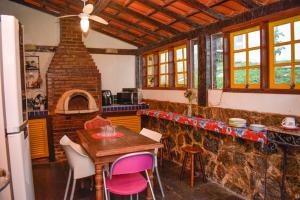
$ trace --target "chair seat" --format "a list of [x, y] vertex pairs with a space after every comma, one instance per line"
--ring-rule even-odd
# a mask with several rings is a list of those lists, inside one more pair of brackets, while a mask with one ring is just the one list
[[114, 175], [113, 174], [112, 179], [106, 178], [106, 182], [109, 193], [110, 192], [115, 193], [113, 194], [126, 195], [135, 194], [140, 192], [146, 189], [147, 185], [147, 182], [145, 178], [139, 173], [132, 173], [134, 174]]

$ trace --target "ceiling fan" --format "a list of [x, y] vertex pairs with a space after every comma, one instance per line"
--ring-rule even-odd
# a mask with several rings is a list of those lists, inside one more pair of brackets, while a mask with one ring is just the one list
[[94, 6], [91, 4], [87, 4], [85, 3], [89, 0], [82, 0], [82, 1], [84, 5], [82, 12], [78, 15], [67, 15], [59, 17], [57, 18], [62, 18], [73, 17], [77, 16], [81, 19], [80, 24], [82, 31], [86, 33], [89, 29], [89, 19], [90, 19], [99, 23], [101, 23], [107, 25], [108, 23], [107, 21], [100, 17], [95, 15], [90, 15], [93, 11], [94, 10]]

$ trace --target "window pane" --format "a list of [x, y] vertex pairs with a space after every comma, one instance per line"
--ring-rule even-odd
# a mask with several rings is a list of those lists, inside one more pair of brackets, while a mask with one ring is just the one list
[[153, 87], [154, 85], [154, 80], [153, 76], [148, 76], [147, 83], [148, 88], [149, 87]]
[[165, 61], [166, 63], [165, 57], [165, 53], [161, 53], [160, 56], [160, 62], [164, 63]]
[[296, 43], [295, 46], [295, 61], [298, 62], [300, 61], [300, 43]]
[[260, 30], [248, 33], [248, 48], [256, 47], [260, 46], [260, 31], [258, 31]]
[[198, 45], [196, 44], [192, 47], [194, 47], [193, 50], [193, 88], [198, 88]]
[[300, 84], [300, 65], [296, 65], [295, 68], [295, 82], [296, 84]]
[[148, 67], [147, 74], [149, 75], [153, 75], [153, 67]]
[[249, 83], [252, 84], [259, 84], [260, 82], [260, 68], [252, 68], [250, 69], [249, 70], [249, 80], [250, 78]]
[[249, 51], [249, 66], [258, 65], [260, 65], [260, 49], [256, 50]]
[[160, 67], [160, 74], [163, 74], [167, 72], [165, 71], [166, 69], [166, 65], [165, 64], [161, 64]]
[[243, 70], [234, 70], [234, 84], [246, 84], [246, 69], [241, 69]]
[[184, 79], [184, 74], [178, 74], [177, 76], [178, 80], [177, 78], [178, 84], [183, 85], [185, 84]]
[[187, 58], [186, 53], [186, 48], [183, 49], [184, 55], [184, 59], [186, 59]]
[[275, 67], [275, 84], [290, 84], [291, 82], [291, 66], [286, 66], [282, 67]]
[[181, 61], [179, 62], [177, 62], [177, 71], [178, 73], [183, 72], [183, 62]]
[[245, 49], [246, 47], [246, 34], [244, 34], [240, 35], [234, 36], [234, 50], [236, 50]]
[[275, 63], [278, 63], [291, 62], [291, 45], [286, 45], [282, 46], [278, 46], [274, 48], [275, 59]]
[[291, 41], [291, 25], [289, 22], [288, 24], [284, 24], [279, 26], [274, 27], [274, 41], [275, 43], [279, 43], [284, 42]]
[[234, 66], [237, 67], [246, 66], [246, 52], [242, 52], [238, 53], [234, 53]]
[[176, 52], [176, 59], [179, 60], [183, 59], [183, 58], [182, 55], [183, 57], [183, 53], [182, 49], [177, 49]]
[[299, 40], [300, 38], [300, 21], [298, 21], [294, 23], [294, 36], [295, 40]]
[[213, 81], [213, 88], [216, 89], [222, 89], [223, 87], [223, 35], [221, 34], [214, 34], [216, 35], [212, 35], [212, 54], [211, 52], [212, 58], [212, 67], [213, 75], [212, 79]]
[[153, 56], [151, 55], [149, 56], [148, 57], [148, 63], [147, 64], [149, 65], [153, 65]]
[[163, 75], [164, 76], [160, 76], [160, 85], [165, 85], [166, 83], [165, 76]]

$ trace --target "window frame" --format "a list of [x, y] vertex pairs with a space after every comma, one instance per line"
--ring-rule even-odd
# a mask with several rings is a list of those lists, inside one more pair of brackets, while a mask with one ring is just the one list
[[[260, 60], [260, 64], [258, 65], [251, 65], [250, 67], [249, 60], [249, 52], [255, 50], [260, 50], [260, 59], [261, 57], [261, 39], [262, 41], [261, 34], [261, 27], [258, 25], [252, 27], [233, 32], [230, 32], [230, 88], [235, 89], [242, 89], [240, 88], [249, 89], [260, 89], [261, 87], [261, 58]], [[249, 40], [248, 34], [252, 32], [257, 32], [255, 31], [259, 31], [260, 35], [260, 42], [259, 46], [251, 47], [249, 48], [248, 44]], [[235, 84], [234, 79], [234, 74], [235, 70], [242, 70], [245, 69], [246, 71], [246, 83], [244, 84]], [[243, 35], [243, 34], [247, 35], [245, 40], [246, 45], [244, 49], [234, 50], [234, 37], [239, 35]], [[239, 67], [234, 66], [234, 54], [237, 53], [242, 53], [240, 52], [245, 52], [246, 56], [246, 65], [244, 66], [237, 66]], [[251, 84], [249, 83], [250, 79], [249, 73], [250, 69], [256, 69], [254, 68], [258, 68], [260, 72], [260, 80], [258, 84]]]
[[[268, 49], [269, 47], [269, 88], [272, 89], [282, 89], [287, 90], [296, 89], [300, 89], [300, 83], [296, 84], [295, 81], [296, 76], [295, 71], [295, 67], [296, 65], [300, 65], [300, 61], [296, 62], [295, 59], [295, 44], [300, 44], [300, 39], [296, 40], [295, 41], [294, 24], [296, 22], [300, 22], [300, 15], [296, 15], [296, 16], [291, 17], [269, 22], [268, 27], [269, 33], [268, 37], [269, 43]], [[285, 24], [290, 24], [291, 32], [290, 31], [291, 40], [286, 42], [283, 42], [275, 44], [274, 39], [274, 28], [277, 26], [283, 25]], [[286, 66], [291, 66], [291, 83], [289, 84], [276, 84], [275, 81], [275, 66], [281, 67]], [[285, 45], [290, 45], [291, 47], [291, 61], [282, 63], [275, 64], [275, 59], [274, 48], [277, 46], [283, 46]], [[294, 84], [294, 88], [292, 88], [292, 84]]]
[[[162, 88], [168, 88], [170, 84], [169, 83], [169, 68], [168, 70], [169, 64], [169, 53], [168, 49], [164, 49], [166, 50], [159, 51], [158, 55], [159, 59], [158, 66], [159, 71], [158, 74], [159, 87]], [[161, 83], [161, 76], [165, 76], [165, 80], [166, 82], [163, 86]], [[165, 66], [165, 73], [161, 73], [161, 65], [164, 64]], [[161, 62], [161, 54], [165, 54], [165, 62]]]
[[[155, 73], [155, 66], [154, 57], [154, 53], [150, 53], [152, 54], [147, 54], [146, 57], [146, 87], [149, 88], [153, 88], [155, 85], [155, 79], [154, 81], [155, 77], [154, 79]], [[153, 86], [148, 85], [148, 77], [149, 77], [152, 76], [153, 78]], [[152, 57], [152, 64], [153, 65], [149, 65], [148, 60], [148, 59], [151, 55]], [[150, 75], [148, 73], [149, 66], [153, 67], [152, 68], [152, 73], [154, 74]]]
[[[175, 78], [175, 87], [178, 88], [186, 88], [188, 83], [188, 64], [187, 53], [188, 53], [187, 49], [187, 45], [185, 44], [183, 45], [182, 45], [174, 47], [174, 60], [175, 74], [174, 72]], [[177, 70], [177, 66], [178, 62], [183, 62], [183, 72], [178, 72]], [[184, 84], [179, 84], [178, 81], [178, 76], [179, 74], [183, 74], [184, 80]], [[177, 56], [176, 51], [180, 49], [182, 49], [182, 59], [177, 59]], [[186, 57], [184, 59], [184, 48], [186, 53], [185, 52]]]

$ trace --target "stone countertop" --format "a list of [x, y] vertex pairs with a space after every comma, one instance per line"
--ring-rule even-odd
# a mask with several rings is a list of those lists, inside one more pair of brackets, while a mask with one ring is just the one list
[[262, 143], [265, 144], [267, 143], [267, 131], [257, 132], [251, 130], [247, 128], [237, 128], [228, 126], [226, 123], [219, 121], [215, 121], [213, 120], [196, 117], [190, 117], [176, 113], [172, 112], [168, 112], [157, 110], [152, 110], [146, 109], [148, 110], [140, 110], [136, 113], [139, 115], [144, 115], [163, 119], [183, 124], [189, 125], [206, 130], [216, 132], [222, 134], [240, 138]]

